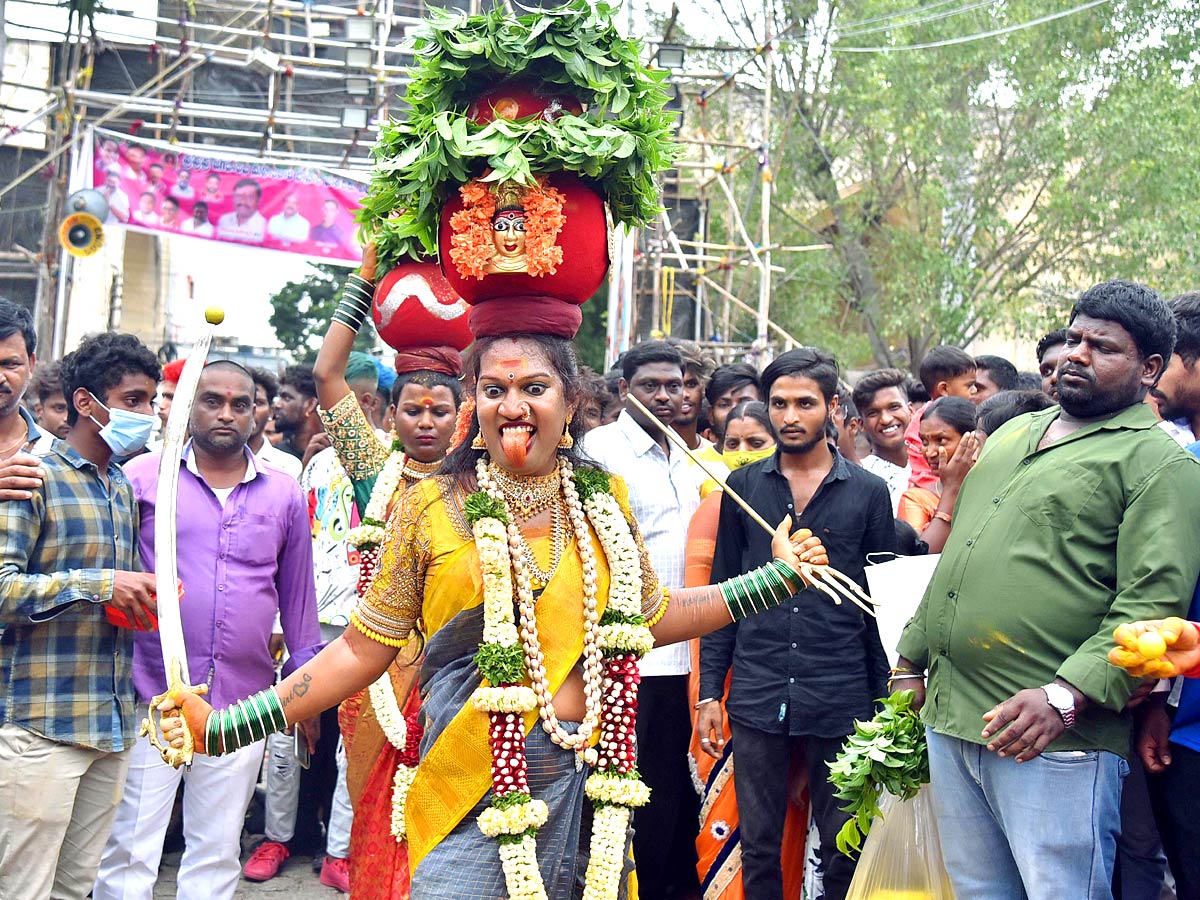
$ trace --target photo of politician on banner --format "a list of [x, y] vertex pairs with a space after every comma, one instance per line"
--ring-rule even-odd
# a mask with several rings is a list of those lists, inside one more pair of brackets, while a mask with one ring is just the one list
[[106, 197], [110, 208], [104, 227], [120, 226], [155, 234], [167, 233], [265, 248], [356, 266], [362, 261], [354, 218], [366, 185], [324, 169], [197, 152], [163, 142], [138, 139], [102, 129], [93, 129], [92, 186]]

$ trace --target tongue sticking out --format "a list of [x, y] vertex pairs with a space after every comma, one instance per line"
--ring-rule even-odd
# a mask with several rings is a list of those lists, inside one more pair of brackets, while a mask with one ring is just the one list
[[517, 469], [523, 467], [526, 461], [529, 440], [531, 436], [529, 432], [522, 428], [502, 428], [501, 433], [501, 444], [503, 452], [512, 466]]

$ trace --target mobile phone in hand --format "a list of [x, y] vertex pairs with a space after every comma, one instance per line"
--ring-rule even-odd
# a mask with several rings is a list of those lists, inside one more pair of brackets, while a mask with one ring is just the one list
[[305, 769], [310, 768], [311, 756], [307, 741], [302, 732], [298, 727], [294, 729], [294, 744], [293, 753], [300, 766]]

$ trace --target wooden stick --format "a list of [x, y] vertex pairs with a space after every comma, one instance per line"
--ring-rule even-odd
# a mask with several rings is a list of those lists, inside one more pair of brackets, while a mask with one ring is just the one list
[[631, 393], [627, 393], [626, 400], [642, 412], [647, 419], [654, 423], [673, 444], [688, 456], [691, 461], [721, 486], [722, 490], [745, 510], [749, 516], [769, 534], [774, 536], [776, 529], [767, 523], [748, 502], [728, 486], [724, 477], [712, 469], [694, 453], [671, 427], [664, 424], [656, 417]]

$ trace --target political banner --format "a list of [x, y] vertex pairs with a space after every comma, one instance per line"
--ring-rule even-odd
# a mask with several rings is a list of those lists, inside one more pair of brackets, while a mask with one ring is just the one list
[[362, 183], [324, 169], [204, 152], [152, 140], [144, 140], [101, 129], [93, 129], [90, 185], [105, 195], [110, 207], [105, 226], [116, 226], [156, 234], [167, 234], [233, 243], [292, 253], [327, 261], [356, 265], [362, 261], [354, 216], [366, 189]]

